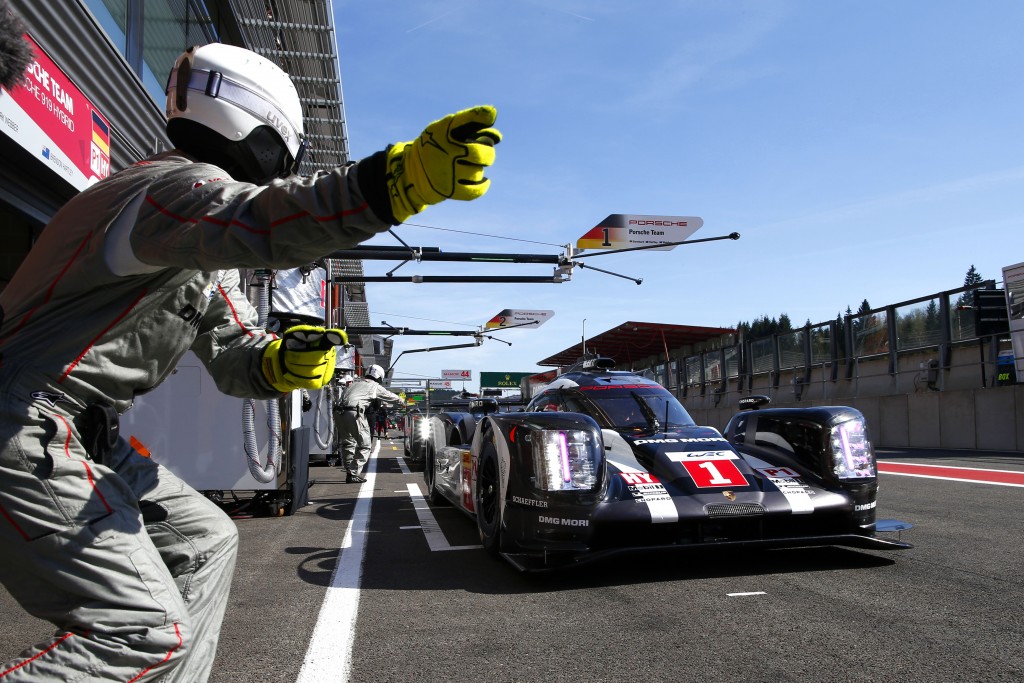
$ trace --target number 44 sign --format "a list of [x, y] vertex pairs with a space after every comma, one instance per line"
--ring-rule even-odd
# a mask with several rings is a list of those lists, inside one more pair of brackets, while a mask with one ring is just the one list
[[737, 454], [726, 451], [698, 451], [696, 452], [672, 452], [666, 453], [670, 460], [681, 463], [694, 482], [698, 488], [730, 487], [745, 487], [749, 483], [733, 461], [738, 459]]

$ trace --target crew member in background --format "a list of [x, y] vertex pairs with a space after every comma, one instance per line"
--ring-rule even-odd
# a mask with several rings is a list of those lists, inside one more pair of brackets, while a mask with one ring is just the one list
[[359, 162], [306, 177], [295, 175], [305, 147], [299, 96], [288, 75], [272, 62], [242, 48], [213, 44], [187, 50], [176, 61], [167, 84], [167, 134], [177, 149], [160, 153], [95, 184], [68, 202], [51, 220], [0, 298], [0, 581], [28, 613], [54, 624], [57, 632], [0, 667], [3, 683], [54, 681], [206, 681], [212, 667], [236, 557], [237, 529], [226, 513], [153, 460], [142, 456], [118, 430], [118, 415], [129, 408], [134, 396], [160, 385], [190, 348], [201, 359], [222, 392], [239, 397], [275, 398], [297, 389], [318, 389], [330, 381], [343, 332], [307, 325], [285, 330], [281, 336], [256, 328], [257, 314], [240, 290], [238, 268], [294, 268], [368, 239], [442, 199], [475, 199], [489, 188], [483, 169], [494, 161], [495, 109], [483, 105], [432, 122], [418, 139], [391, 146]]
[[333, 448], [332, 453], [335, 457], [333, 463], [329, 460], [329, 464], [343, 465], [342, 452], [342, 431], [341, 427], [343, 411], [343, 405], [340, 399], [344, 389], [353, 381], [353, 377], [350, 373], [346, 372], [334, 378], [332, 389], [332, 394], [333, 398], [332, 402]]
[[375, 429], [377, 413], [382, 409], [383, 405], [380, 400], [374, 399], [369, 402], [366, 408], [365, 415], [366, 422], [369, 428], [370, 440], [370, 445], [371, 451], [374, 446], [376, 438], [376, 431]]
[[360, 474], [370, 456], [371, 442], [371, 426], [368, 422], [367, 411], [373, 401], [398, 405], [402, 403], [401, 397], [389, 391], [381, 385], [385, 374], [382, 367], [376, 364], [370, 366], [365, 376], [354, 380], [343, 392], [340, 401], [342, 409], [338, 424], [342, 444], [342, 463], [347, 472], [346, 483], [361, 483], [365, 480]]
[[387, 438], [387, 434], [388, 412], [386, 407], [382, 405], [376, 414], [375, 419], [375, 430], [377, 438]]

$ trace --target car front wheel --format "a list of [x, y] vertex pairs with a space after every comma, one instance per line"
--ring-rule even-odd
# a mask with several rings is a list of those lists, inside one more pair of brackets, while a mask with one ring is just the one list
[[448, 504], [447, 500], [436, 486], [436, 481], [437, 475], [435, 458], [432, 449], [427, 447], [424, 462], [424, 479], [427, 490], [427, 499], [429, 503], [436, 506]]

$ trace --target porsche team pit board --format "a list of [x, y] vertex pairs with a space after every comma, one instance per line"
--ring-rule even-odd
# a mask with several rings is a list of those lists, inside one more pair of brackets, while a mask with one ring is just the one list
[[555, 315], [553, 310], [535, 310], [503, 309], [484, 324], [486, 329], [497, 329], [511, 327], [536, 328]]
[[[686, 240], [704, 224], [701, 217], [681, 216], [611, 214], [577, 240], [577, 249], [618, 249], [638, 247], [648, 247], [652, 250], [673, 250], [677, 243]], [[658, 244], [666, 245], [661, 247], [651, 246]]]

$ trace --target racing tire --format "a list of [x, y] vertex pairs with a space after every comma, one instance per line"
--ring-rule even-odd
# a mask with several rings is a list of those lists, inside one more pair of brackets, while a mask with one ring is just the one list
[[426, 497], [429, 503], [434, 506], [440, 506], [450, 504], [448, 500], [444, 496], [436, 487], [436, 466], [434, 460], [434, 453], [429, 447], [426, 451], [424, 461], [424, 480], [427, 491]]
[[477, 467], [476, 510], [477, 523], [482, 546], [490, 554], [497, 555], [501, 549], [500, 477], [496, 450], [493, 443], [488, 442], [483, 448]]

